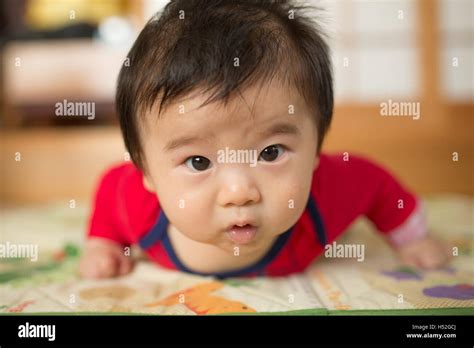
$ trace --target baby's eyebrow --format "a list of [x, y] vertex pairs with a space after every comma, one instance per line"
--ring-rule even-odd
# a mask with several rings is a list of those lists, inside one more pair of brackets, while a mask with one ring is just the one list
[[295, 125], [287, 122], [280, 122], [271, 126], [265, 130], [259, 133], [262, 137], [267, 137], [275, 135], [293, 135], [297, 136], [301, 135], [300, 129]]
[[184, 137], [179, 137], [168, 142], [164, 147], [164, 151], [168, 151], [169, 152], [183, 146], [190, 145], [198, 142], [202, 142], [206, 140], [206, 138], [199, 136], [182, 136]]
[[[272, 125], [264, 131], [258, 132], [260, 136], [264, 137], [268, 137], [281, 134], [284, 135], [293, 135], [297, 136], [301, 134], [301, 133], [298, 127], [290, 123], [286, 122], [281, 122]], [[167, 143], [164, 147], [164, 151], [170, 152], [180, 147], [193, 144], [195, 143], [208, 141], [210, 139], [208, 137], [196, 136], [183, 136], [172, 140]]]

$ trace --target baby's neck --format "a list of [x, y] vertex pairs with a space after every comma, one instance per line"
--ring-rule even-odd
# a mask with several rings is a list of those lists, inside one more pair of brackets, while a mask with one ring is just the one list
[[239, 254], [238, 257], [231, 252], [223, 250], [215, 246], [195, 241], [187, 237], [179, 231], [170, 223], [167, 230], [170, 241], [175, 252], [180, 261], [190, 270], [201, 273], [222, 273], [237, 270], [251, 265], [259, 261], [268, 251], [272, 246], [276, 237], [268, 241], [265, 246], [259, 249], [255, 252], [248, 255]]

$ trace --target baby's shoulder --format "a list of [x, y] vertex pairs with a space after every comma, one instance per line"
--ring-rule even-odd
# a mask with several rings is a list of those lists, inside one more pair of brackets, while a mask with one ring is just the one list
[[136, 189], [143, 189], [142, 175], [141, 171], [137, 168], [131, 163], [124, 163], [116, 164], [108, 168], [102, 173], [101, 178], [99, 184], [99, 189], [105, 189], [110, 190], [110, 193], [115, 192], [115, 193], [124, 194], [127, 190], [132, 192]]
[[112, 166], [105, 171], [102, 176], [99, 185], [96, 204], [104, 207], [115, 222], [120, 222], [120, 226], [130, 234], [134, 236], [143, 234], [153, 224], [159, 210], [159, 204], [156, 195], [145, 188], [143, 182], [143, 173], [135, 166], [130, 162]]
[[99, 184], [98, 191], [99, 195], [105, 196], [112, 206], [126, 206], [128, 211], [132, 208], [139, 208], [140, 204], [147, 204], [147, 202], [156, 200], [156, 196], [144, 187], [142, 171], [136, 167], [133, 163], [127, 162], [114, 165], [108, 168], [102, 175]]
[[384, 167], [369, 159], [355, 153], [342, 152], [344, 153], [326, 154], [321, 154], [318, 166], [313, 175], [312, 188], [312, 192], [317, 196], [324, 196], [333, 197], [339, 193], [348, 197], [352, 193], [357, 195], [362, 191], [367, 191], [369, 188], [380, 187], [380, 184], [393, 177]]
[[382, 169], [380, 165], [369, 159], [361, 155], [353, 153], [345, 152], [340, 153], [336, 153], [328, 154], [324, 153], [320, 155], [320, 160], [319, 165], [316, 172], [329, 173], [333, 174], [335, 173], [339, 173], [343, 174], [348, 172], [361, 171], [371, 171], [375, 170]]

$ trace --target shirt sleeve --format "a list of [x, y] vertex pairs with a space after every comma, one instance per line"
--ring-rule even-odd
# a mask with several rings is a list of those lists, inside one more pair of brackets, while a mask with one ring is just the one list
[[401, 245], [422, 237], [427, 231], [427, 225], [424, 210], [420, 199], [395, 179], [395, 177], [385, 169], [380, 166], [366, 160], [365, 165], [368, 176], [371, 178], [374, 190], [371, 198], [367, 206], [366, 216], [388, 240], [392, 245]]
[[119, 192], [119, 182], [123, 171], [123, 167], [114, 167], [103, 174], [100, 180], [94, 197], [92, 213], [90, 217], [89, 223], [88, 238], [97, 237], [107, 239], [123, 245], [127, 245], [131, 244], [129, 239], [120, 228], [118, 219], [119, 217], [119, 207], [121, 196]]

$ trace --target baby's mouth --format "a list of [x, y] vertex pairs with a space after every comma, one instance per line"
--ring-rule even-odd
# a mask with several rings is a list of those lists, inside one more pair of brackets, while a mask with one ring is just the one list
[[234, 225], [229, 228], [226, 232], [228, 236], [231, 240], [237, 244], [247, 244], [254, 240], [255, 237], [257, 232], [257, 227], [250, 224], [246, 224], [241, 226], [237, 225]]

